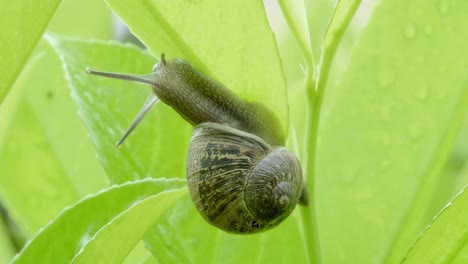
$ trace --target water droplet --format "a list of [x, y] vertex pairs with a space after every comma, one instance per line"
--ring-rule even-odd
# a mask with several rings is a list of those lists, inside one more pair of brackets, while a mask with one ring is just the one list
[[428, 36], [432, 34], [433, 29], [431, 24], [426, 24], [424, 27], [424, 33]]
[[424, 11], [420, 8], [419, 7], [416, 11], [416, 15], [420, 17], [421, 16], [423, 15]]
[[444, 16], [448, 14], [449, 8], [449, 6], [446, 0], [441, 0], [440, 2], [439, 0], [439, 5], [438, 7], [440, 14]]
[[454, 32], [454, 28], [453, 25], [448, 25], [446, 28], [446, 30], [449, 34], [450, 33]]
[[428, 92], [426, 87], [421, 87], [423, 88], [418, 89], [415, 94], [416, 98], [421, 101], [422, 101], [426, 100], [428, 96]]
[[404, 36], [408, 39], [414, 39], [416, 35], [416, 30], [414, 26], [415, 25], [410, 24], [406, 25], [406, 26], [404, 30]]
[[384, 170], [388, 169], [390, 166], [390, 161], [386, 159], [382, 161], [381, 164], [381, 168]]
[[316, 66], [313, 73], [313, 77], [314, 79], [318, 79], [318, 78], [320, 74], [320, 65], [321, 64], [317, 65], [317, 68]]

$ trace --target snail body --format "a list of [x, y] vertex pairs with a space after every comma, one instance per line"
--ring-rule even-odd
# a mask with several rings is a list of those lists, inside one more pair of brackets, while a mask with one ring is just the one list
[[110, 73], [87, 69], [88, 73], [149, 84], [154, 90], [133, 123], [118, 143], [119, 146], [154, 104], [160, 100], [170, 106], [194, 127], [187, 159], [187, 181], [192, 200], [202, 217], [212, 225], [231, 233], [253, 233], [263, 231], [276, 226], [291, 214], [298, 202], [304, 205], [308, 205], [308, 192], [303, 182], [301, 167], [297, 157], [284, 147], [285, 139], [278, 119], [274, 113], [261, 103], [255, 103], [244, 101], [220, 83], [196, 71], [190, 63], [180, 59], [167, 61], [163, 54], [150, 75], [137, 75]]

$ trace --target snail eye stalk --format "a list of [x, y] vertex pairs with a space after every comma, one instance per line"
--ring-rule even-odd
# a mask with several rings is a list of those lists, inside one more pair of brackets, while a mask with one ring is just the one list
[[[89, 68], [86, 69], [86, 73], [100, 76], [128, 81], [145, 84], [152, 86], [154, 86], [155, 80], [155, 76], [151, 74], [149, 75], [144, 75], [128, 74], [107, 72], [94, 70]], [[149, 96], [134, 120], [129, 127], [125, 132], [120, 140], [116, 144], [119, 148], [125, 140], [136, 127], [152, 107], [152, 106], [156, 104], [159, 100], [155, 93], [153, 91]]]

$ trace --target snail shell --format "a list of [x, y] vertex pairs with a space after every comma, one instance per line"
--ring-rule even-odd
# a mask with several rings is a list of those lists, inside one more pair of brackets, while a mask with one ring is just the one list
[[300, 198], [303, 187], [301, 166], [296, 156], [284, 147], [272, 147], [258, 137], [227, 126], [213, 123], [202, 123], [194, 128], [187, 160], [187, 176], [189, 189], [193, 202], [202, 216], [211, 224], [228, 232], [237, 233], [253, 233], [269, 229], [277, 225], [290, 215]]

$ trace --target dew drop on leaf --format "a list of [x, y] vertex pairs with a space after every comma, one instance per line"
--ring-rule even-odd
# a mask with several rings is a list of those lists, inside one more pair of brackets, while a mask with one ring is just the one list
[[424, 55], [418, 55], [416, 59], [416, 61], [420, 64], [424, 63], [425, 59]]
[[381, 163], [381, 169], [383, 170], [387, 170], [390, 166], [390, 161], [386, 159], [384, 159]]
[[404, 32], [404, 36], [408, 39], [410, 40], [415, 38], [416, 36], [416, 30], [414, 26], [415, 25], [409, 24], [408, 23], [405, 27]]
[[445, 74], [447, 70], [446, 66], [442, 65], [440, 65], [439, 68], [439, 73], [441, 74]]
[[449, 8], [447, 1], [448, 0], [440, 0], [438, 6], [439, 13], [443, 16], [446, 16], [448, 14]]
[[426, 24], [424, 27], [424, 33], [428, 36], [432, 34], [433, 28], [431, 24]]
[[387, 88], [393, 84], [395, 80], [394, 76], [394, 72], [388, 70], [380, 73], [379, 76], [378, 82], [381, 87], [383, 88]]
[[418, 89], [417, 88], [415, 95], [418, 100], [422, 101], [426, 100], [428, 96], [428, 92], [426, 87], [422, 87]]
[[424, 13], [424, 11], [420, 8], [419, 7], [416, 11], [416, 15], [419, 17], [421, 17]]
[[350, 169], [343, 172], [343, 178], [342, 178], [345, 183], [351, 183], [355, 181], [357, 179], [360, 172], [359, 168], [354, 168], [356, 169]]

